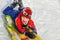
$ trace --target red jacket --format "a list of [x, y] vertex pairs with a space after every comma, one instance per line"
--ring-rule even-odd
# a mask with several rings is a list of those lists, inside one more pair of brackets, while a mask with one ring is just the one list
[[[22, 34], [23, 32], [24, 34], [25, 30], [22, 26], [23, 24], [21, 20], [21, 15], [20, 17], [21, 13], [20, 13], [16, 19], [15, 22], [18, 29]], [[28, 21], [28, 25], [30, 25], [30, 27], [34, 30], [36, 30], [34, 23], [31, 19]]]

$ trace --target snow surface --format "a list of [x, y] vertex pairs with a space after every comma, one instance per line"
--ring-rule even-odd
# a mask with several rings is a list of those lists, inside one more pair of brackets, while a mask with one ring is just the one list
[[[44, 40], [60, 40], [60, 0], [23, 0], [23, 2], [24, 6], [28, 6], [32, 9], [33, 13], [32, 18], [34, 21], [37, 28], [38, 33], [42, 38]], [[2, 10], [3, 12], [3, 10], [6, 6], [7, 5], [8, 6], [12, 0], [0, 0], [0, 40], [11, 40], [11, 39], [5, 27], [3, 15]]]

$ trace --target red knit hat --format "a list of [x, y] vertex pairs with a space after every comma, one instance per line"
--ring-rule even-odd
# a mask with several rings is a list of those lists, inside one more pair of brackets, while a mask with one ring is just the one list
[[32, 12], [32, 10], [28, 7], [27, 7], [23, 9], [23, 11], [20, 16], [24, 16], [28, 18], [31, 18]]

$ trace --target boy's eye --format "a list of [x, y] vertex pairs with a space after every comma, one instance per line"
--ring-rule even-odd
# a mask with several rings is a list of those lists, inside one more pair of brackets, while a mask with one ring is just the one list
[[27, 15], [29, 14], [25, 13], [23, 14]]
[[24, 10], [23, 14], [27, 16], [28, 15]]

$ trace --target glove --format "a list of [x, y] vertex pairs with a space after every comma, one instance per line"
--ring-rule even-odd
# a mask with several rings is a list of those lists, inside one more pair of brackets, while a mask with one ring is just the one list
[[22, 25], [22, 27], [27, 27], [28, 25], [27, 23], [26, 25]]
[[33, 30], [33, 33], [37, 34], [37, 31], [35, 30]]
[[25, 35], [32, 39], [36, 38], [34, 37], [36, 36], [32, 33], [34, 32], [26, 32]]

